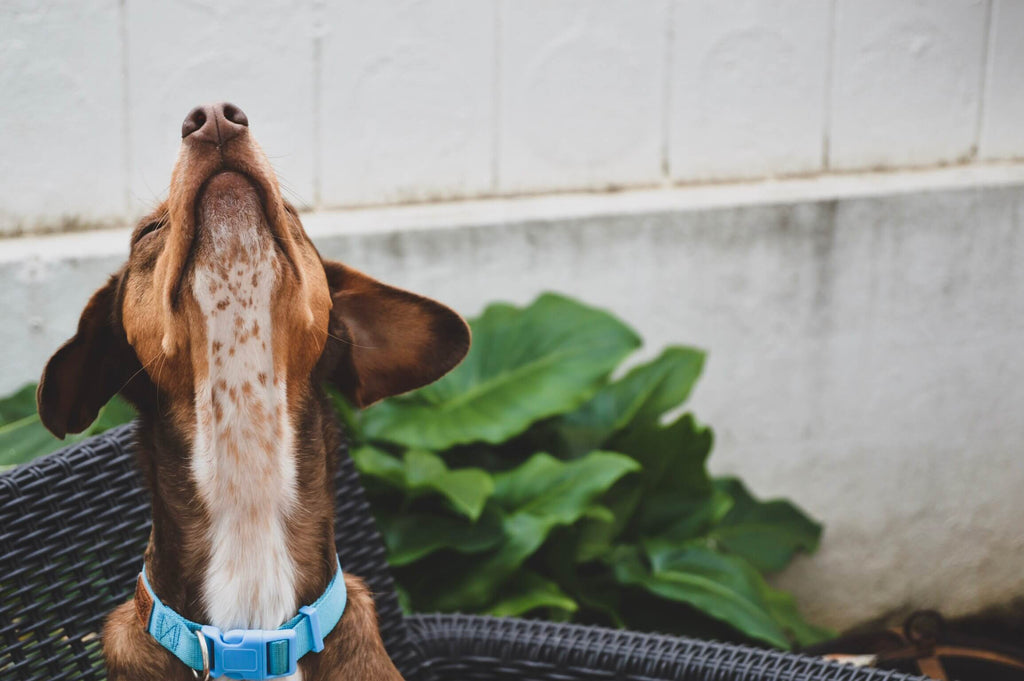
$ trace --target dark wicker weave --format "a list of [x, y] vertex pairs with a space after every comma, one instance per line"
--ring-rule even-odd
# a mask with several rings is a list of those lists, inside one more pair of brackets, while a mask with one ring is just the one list
[[[105, 614], [131, 596], [149, 530], [149, 506], [132, 454], [131, 426], [123, 426], [0, 476], [0, 653], [0, 679], [30, 681], [103, 680], [99, 633]], [[542, 679], [546, 681], [584, 679], [805, 680], [910, 679], [900, 675], [852, 670], [798, 656], [743, 647], [587, 627], [464, 616], [402, 616], [385, 559], [385, 553], [351, 459], [342, 452], [337, 479], [337, 545], [345, 570], [365, 578], [375, 593], [381, 629], [388, 651], [408, 679]]]
[[922, 678], [879, 670], [861, 670], [813, 658], [778, 651], [685, 638], [586, 626], [506, 618], [459, 615], [415, 615], [406, 618], [410, 633], [424, 658], [423, 667], [442, 679], [544, 681], [655, 681], [859, 681], [906, 680]]
[[[0, 651], [0, 679], [103, 679], [97, 634], [107, 613], [132, 595], [149, 531], [149, 501], [135, 463], [130, 426], [123, 426], [0, 476], [0, 636], [5, 650]], [[336, 535], [340, 558], [347, 572], [364, 577], [374, 592], [384, 640], [393, 659], [404, 672], [414, 673], [419, 659], [410, 643], [385, 558], [384, 547], [371, 515], [351, 458], [341, 455], [337, 474]]]

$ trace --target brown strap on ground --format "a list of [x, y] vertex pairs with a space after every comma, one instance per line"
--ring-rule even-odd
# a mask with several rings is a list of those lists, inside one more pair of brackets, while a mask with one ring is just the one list
[[924, 675], [937, 681], [948, 681], [948, 678], [942, 665], [938, 657], [933, 656], [919, 658], [917, 662], [920, 672]]
[[148, 627], [153, 604], [152, 598], [144, 585], [141, 572], [137, 581], [134, 601], [136, 613], [143, 627]]
[[980, 659], [1012, 667], [1016, 669], [1024, 670], [1024, 662], [1014, 657], [991, 651], [959, 646], [940, 645], [936, 647], [934, 655], [948, 657], [963, 657], [975, 659]]
[[[875, 655], [877, 661], [887, 661], [905, 659], [915, 659], [922, 674], [938, 681], [949, 681], [941, 662], [941, 657], [956, 657], [987, 661], [1024, 671], [1024, 661], [1017, 657], [979, 648], [953, 645], [937, 645], [924, 648], [917, 645], [911, 644], [900, 648], [886, 651]], [[893, 628], [891, 631], [905, 641], [902, 630]], [[828, 658], [837, 659], [845, 656], [826, 656]]]
[[946, 657], [956, 657], [987, 661], [1024, 671], [1024, 661], [1015, 657], [992, 651], [972, 647], [949, 645], [939, 645], [929, 649], [922, 649], [914, 646], [910, 646], [877, 654], [877, 660], [884, 661], [906, 659], [916, 659], [922, 674], [941, 681], [949, 680], [942, 667], [939, 658]]

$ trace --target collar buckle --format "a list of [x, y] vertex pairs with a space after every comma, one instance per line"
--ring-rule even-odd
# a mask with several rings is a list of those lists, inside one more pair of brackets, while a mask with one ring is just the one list
[[317, 653], [321, 652], [324, 648], [324, 642], [318, 610], [315, 606], [302, 606], [299, 610], [300, 614], [305, 615], [309, 624], [310, 632], [310, 641], [311, 651]]
[[212, 678], [223, 676], [238, 680], [264, 681], [294, 674], [297, 667], [298, 649], [295, 629], [257, 630], [232, 630], [222, 633], [216, 626], [202, 626], [199, 633], [206, 639], [212, 652], [208, 675]]

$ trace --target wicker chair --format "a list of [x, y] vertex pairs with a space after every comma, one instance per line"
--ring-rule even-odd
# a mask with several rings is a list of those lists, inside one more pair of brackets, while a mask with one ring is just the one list
[[[106, 613], [131, 595], [149, 529], [149, 503], [134, 464], [130, 424], [90, 439], [0, 475], [0, 679], [30, 681], [99, 680], [104, 678], [99, 632]], [[374, 590], [385, 645], [398, 667], [409, 681], [499, 679], [568, 681], [579, 680], [828, 680], [912, 679], [895, 673], [851, 669], [811, 658], [754, 648], [583, 626], [459, 615], [402, 616], [381, 543], [351, 459], [342, 452], [337, 481], [337, 543], [345, 570], [364, 577]]]

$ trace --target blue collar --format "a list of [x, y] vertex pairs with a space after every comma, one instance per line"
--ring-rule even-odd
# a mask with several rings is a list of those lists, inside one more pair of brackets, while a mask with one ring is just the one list
[[[186, 619], [158, 599], [148, 581], [144, 567], [139, 579], [152, 603], [146, 629], [160, 644], [192, 669], [214, 679], [223, 675], [233, 679], [259, 681], [295, 674], [298, 659], [310, 651], [318, 652], [324, 649], [323, 639], [340, 621], [347, 602], [347, 592], [339, 561], [337, 571], [323, 594], [311, 605], [301, 607], [298, 614], [275, 630], [233, 630], [223, 633], [216, 627], [196, 623]], [[137, 594], [136, 601], [143, 595]]]

